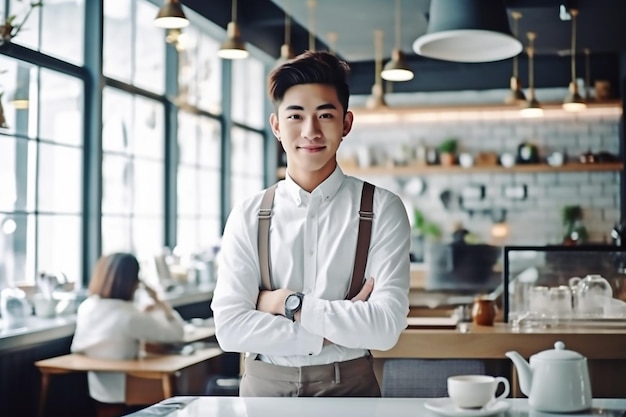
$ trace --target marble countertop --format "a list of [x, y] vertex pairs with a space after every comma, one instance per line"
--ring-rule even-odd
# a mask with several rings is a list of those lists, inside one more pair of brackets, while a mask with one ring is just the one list
[[626, 399], [593, 399], [593, 407], [589, 410], [572, 414], [559, 414], [543, 413], [528, 409], [528, 399], [508, 399], [497, 403], [497, 410], [471, 410], [440, 414], [427, 408], [427, 402], [433, 404], [443, 399], [407, 398], [251, 398], [229, 397], [174, 397], [127, 416], [130, 417], [265, 417], [269, 416], [276, 417], [345, 417], [349, 416], [370, 417], [412, 417], [417, 416], [434, 417], [438, 416], [471, 417], [494, 415], [513, 417], [541, 417], [574, 415], [578, 417], [600, 416], [607, 417], [623, 417], [626, 412]]

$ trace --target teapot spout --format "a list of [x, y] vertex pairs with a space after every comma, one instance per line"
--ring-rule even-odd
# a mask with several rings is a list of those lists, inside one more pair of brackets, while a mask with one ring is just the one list
[[509, 357], [515, 365], [518, 376], [520, 388], [523, 394], [529, 397], [530, 393], [532, 384], [532, 371], [530, 366], [528, 362], [517, 352], [513, 351], [505, 352], [505, 356]]

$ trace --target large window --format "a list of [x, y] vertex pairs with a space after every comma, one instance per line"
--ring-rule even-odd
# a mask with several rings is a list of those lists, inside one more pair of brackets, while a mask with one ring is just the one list
[[159, 253], [164, 243], [164, 111], [162, 103], [108, 87], [104, 89], [103, 102], [103, 134], [102, 141], [103, 151], [102, 180], [103, 186], [102, 209], [102, 247], [104, 253], [123, 250], [136, 253], [140, 256], [149, 256]]
[[[96, 258], [103, 253], [128, 250], [144, 260], [162, 252], [163, 245], [178, 246], [187, 253], [205, 251], [218, 243], [228, 205], [264, 188], [266, 115], [264, 111], [266, 66], [255, 56], [229, 65], [216, 56], [224, 30], [186, 9], [192, 23], [175, 42], [153, 22], [162, 0], [44, 0], [43, 6], [30, 9], [30, 2], [19, 0], [0, 1], [0, 20], [15, 14], [15, 23], [26, 22], [12, 42], [20, 46], [0, 50], [0, 290], [8, 285], [33, 285], [39, 272], [63, 273], [70, 282], [85, 282]], [[91, 18], [102, 3], [102, 43], [97, 28], [85, 27], [86, 18]], [[222, 68], [231, 68], [232, 77], [223, 77]], [[223, 85], [223, 79], [233, 79], [233, 87]], [[98, 66], [102, 52], [102, 75]], [[224, 112], [224, 101], [230, 108]]]
[[238, 60], [233, 62], [232, 109], [231, 108], [233, 121], [258, 129], [263, 129], [268, 122], [269, 117], [265, 113], [264, 109], [265, 97], [265, 88], [266, 84], [264, 64], [259, 60], [251, 57], [245, 60]]
[[220, 214], [220, 204], [221, 130], [219, 122], [205, 116], [200, 116], [181, 111], [178, 118], [179, 128], [178, 134], [179, 154], [178, 177], [177, 188], [178, 192], [177, 201], [178, 214], [177, 225], [177, 245], [185, 252], [191, 252], [202, 249], [206, 249], [215, 245], [221, 235]]
[[237, 123], [230, 133], [231, 165], [230, 179], [231, 189], [231, 206], [240, 200], [263, 188], [264, 184], [264, 149], [265, 135], [262, 130], [268, 122], [268, 117], [265, 113], [265, 67], [260, 60], [250, 57], [250, 58], [233, 62], [232, 104], [231, 111], [233, 120]]
[[81, 80], [63, 74], [0, 56], [0, 67], [4, 70], [0, 75], [0, 83], [8, 95], [1, 96], [5, 120], [0, 133], [0, 220], [0, 287], [16, 284], [34, 284], [37, 272], [62, 273], [72, 282], [81, 279], [81, 253], [82, 249], [81, 230], [82, 209], [83, 107], [84, 86]]
[[179, 54], [179, 70], [178, 79], [179, 101], [217, 115], [222, 113], [222, 76], [221, 72], [222, 60], [216, 55], [221, 44], [216, 40], [204, 34], [191, 25], [176, 39], [175, 44]]
[[258, 157], [264, 155], [263, 145], [264, 143], [264, 135], [260, 133], [236, 127], [231, 130], [231, 150], [232, 154], [231, 161], [232, 165], [231, 174], [231, 206], [241, 200], [262, 189], [264, 185], [264, 172], [263, 159]]
[[[30, 5], [36, 1], [16, 0], [9, 0], [9, 15], [15, 15], [17, 24], [21, 23], [29, 15], [19, 34], [13, 41], [19, 44], [77, 65], [83, 65], [83, 54], [85, 1], [69, 0], [43, 0], [44, 6], [33, 8], [29, 13]], [[118, 3], [118, 1], [107, 0], [103, 3]]]
[[106, 76], [141, 88], [159, 94], [163, 94], [165, 90], [165, 46], [163, 29], [156, 27], [153, 21], [158, 12], [158, 7], [146, 0], [105, 0], [104, 4], [104, 30], [103, 71]]

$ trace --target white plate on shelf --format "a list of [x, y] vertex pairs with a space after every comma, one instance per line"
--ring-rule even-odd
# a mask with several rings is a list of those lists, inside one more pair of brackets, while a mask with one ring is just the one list
[[438, 398], [426, 401], [424, 404], [425, 408], [446, 416], [457, 417], [475, 417], [490, 416], [507, 411], [511, 405], [505, 401], [498, 401], [486, 408], [478, 409], [461, 409], [455, 406], [451, 399], [447, 397], [443, 398]]

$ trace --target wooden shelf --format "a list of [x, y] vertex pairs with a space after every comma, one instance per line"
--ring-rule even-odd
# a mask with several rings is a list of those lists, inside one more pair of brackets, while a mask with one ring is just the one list
[[[453, 113], [476, 112], [510, 112], [519, 113], [520, 106], [512, 104], [503, 104], [493, 103], [491, 104], [476, 104], [454, 105], [427, 105], [421, 106], [415, 105], [387, 107], [376, 109], [371, 109], [360, 107], [350, 109], [357, 115], [394, 115], [428, 113]], [[618, 99], [600, 101], [592, 101], [587, 103], [587, 110], [618, 109], [622, 108], [622, 101]], [[542, 102], [542, 107], [545, 111], [552, 112], [563, 112], [571, 115], [576, 113], [566, 112], [562, 109], [562, 102]]]
[[[546, 164], [522, 164], [507, 168], [499, 165], [487, 166], [477, 166], [466, 168], [460, 166], [422, 165], [398, 166], [391, 167], [379, 166], [365, 168], [341, 167], [346, 174], [356, 176], [404, 176], [434, 174], [456, 174], [479, 173], [552, 173], [583, 172], [587, 171], [596, 172], [619, 172], [624, 170], [623, 162], [607, 162], [605, 163], [568, 163], [556, 168]], [[284, 178], [285, 174], [285, 167], [278, 169], [277, 174], [278, 178]]]

